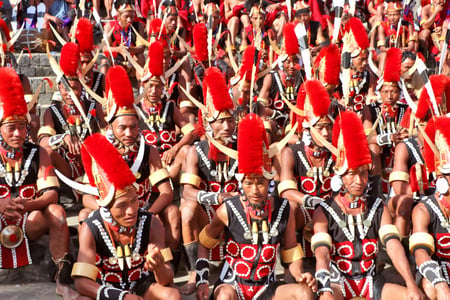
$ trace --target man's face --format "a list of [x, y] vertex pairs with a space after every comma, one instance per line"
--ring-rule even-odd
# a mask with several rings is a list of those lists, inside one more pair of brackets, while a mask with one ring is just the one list
[[297, 69], [299, 61], [297, 56], [295, 55], [289, 55], [287, 59], [283, 62], [283, 67], [285, 71], [285, 73], [289, 76], [294, 76], [297, 71]]
[[414, 64], [414, 61], [412, 59], [408, 58], [406, 58], [401, 64], [401, 75], [402, 75], [404, 79], [409, 79], [413, 76], [411, 75], [405, 78], [404, 74], [409, 71]]
[[160, 101], [163, 90], [163, 84], [159, 81], [152, 80], [150, 79], [144, 83], [144, 88], [148, 88], [146, 94], [146, 99], [152, 103], [154, 104], [159, 102]]
[[310, 19], [310, 13], [301, 13], [295, 17], [296, 20], [300, 23], [306, 24], [305, 25], [305, 26], [309, 25]]
[[[58, 86], [60, 92], [64, 103], [67, 105], [74, 105], [74, 102], [69, 93], [65, 88], [61, 82]], [[69, 85], [73, 91], [76, 97], [80, 100], [82, 89], [81, 83], [77, 80], [68, 80]]]
[[234, 117], [230, 117], [226, 118], [222, 118], [210, 123], [210, 125], [213, 131], [213, 135], [215, 139], [220, 140], [226, 143], [228, 143], [231, 139], [236, 127], [236, 121]]
[[89, 52], [84, 52], [80, 54], [80, 60], [81, 68], [84, 70], [91, 61], [93, 58], [92, 54]]
[[[330, 142], [331, 142], [332, 132], [333, 126], [331, 122], [330, 122], [328, 118], [329, 117], [324, 117], [316, 124], [313, 126], [320, 135], [326, 140]], [[312, 135], [312, 137], [315, 143], [316, 144], [320, 147], [324, 147], [324, 145], [323, 145], [314, 138], [314, 135]], [[320, 122], [323, 120], [325, 121], [325, 118], [329, 122]]]
[[13, 148], [20, 148], [24, 144], [27, 134], [27, 126], [26, 121], [16, 121], [14, 122], [10, 122], [4, 123], [0, 125], [0, 131], [4, 141], [9, 146]]
[[383, 104], [384, 103], [390, 105], [391, 107], [395, 105], [399, 99], [400, 95], [400, 91], [398, 87], [399, 86], [387, 85], [383, 85], [380, 91], [381, 99]]
[[172, 32], [176, 30], [178, 19], [178, 13], [175, 7], [170, 7], [168, 8], [169, 10], [168, 15], [165, 22], [165, 26], [169, 32]]
[[269, 180], [262, 175], [251, 174], [245, 175], [244, 179], [242, 183], [243, 192], [250, 203], [254, 205], [262, 204], [267, 199]]
[[122, 144], [126, 146], [130, 146], [134, 144], [139, 134], [139, 129], [138, 120], [136, 116], [128, 115], [123, 115], [114, 119], [111, 125], [114, 135]]
[[118, 18], [119, 23], [123, 29], [130, 25], [134, 21], [135, 17], [135, 13], [132, 11], [124, 11], [126, 12], [119, 13]]
[[390, 25], [394, 25], [397, 26], [401, 16], [399, 11], [391, 11], [386, 14], [386, 16]]
[[252, 24], [253, 28], [258, 28], [262, 29], [264, 24], [264, 15], [261, 11], [260, 13], [254, 12], [256, 13], [253, 13], [250, 19]]
[[137, 222], [138, 213], [139, 205], [138, 197], [134, 189], [127, 192], [127, 193], [122, 196], [114, 200], [113, 204], [111, 205], [110, 210], [112, 216], [114, 220], [122, 226], [126, 227], [130, 227], [134, 226]]
[[362, 167], [355, 170], [350, 170], [345, 173], [342, 177], [343, 184], [349, 194], [357, 197], [362, 196], [367, 186], [368, 180], [368, 166]]
[[361, 53], [356, 57], [352, 59], [353, 65], [356, 71], [359, 72], [363, 72], [366, 70], [368, 63], [368, 51], [361, 51]]

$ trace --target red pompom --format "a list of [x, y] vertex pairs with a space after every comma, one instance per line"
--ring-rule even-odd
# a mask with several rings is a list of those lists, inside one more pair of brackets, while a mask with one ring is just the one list
[[402, 53], [400, 49], [396, 48], [390, 48], [387, 52], [386, 57], [386, 61], [384, 73], [383, 78], [385, 83], [386, 82], [398, 82], [400, 81], [401, 69], [401, 65]]
[[80, 49], [78, 44], [72, 42], [68, 42], [63, 46], [61, 50], [60, 61], [60, 66], [65, 75], [69, 77], [77, 77], [78, 67], [79, 69], [80, 53]]
[[164, 51], [162, 43], [158, 41], [154, 41], [149, 47], [149, 63], [148, 61], [149, 72], [154, 76], [161, 77], [164, 73]]
[[242, 57], [241, 64], [240, 68], [238, 73], [241, 78], [245, 78], [245, 80], [250, 81], [251, 79], [252, 69], [254, 65], [254, 58], [256, 50], [255, 46], [249, 45], [245, 50]]
[[264, 168], [264, 155], [263, 150], [264, 142], [266, 139], [266, 133], [263, 121], [260, 117], [255, 114], [248, 114], [239, 122], [237, 149], [238, 147], [238, 172], [244, 174], [263, 174]]
[[211, 67], [206, 69], [204, 78], [203, 83], [203, 91], [204, 99], [209, 99], [208, 92], [210, 96], [215, 109], [215, 110], [220, 111], [228, 110], [233, 108], [234, 106], [229, 93], [228, 88], [226, 84], [224, 76], [220, 70], [216, 67]]
[[208, 61], [207, 35], [207, 29], [205, 24], [203, 23], [198, 23], [194, 25], [193, 30], [193, 40], [195, 52], [195, 59], [202, 62], [207, 61]]
[[76, 41], [78, 42], [81, 54], [82, 53], [87, 52], [91, 52], [94, 48], [93, 32], [93, 28], [92, 24], [90, 20], [86, 18], [80, 18], [78, 21], [77, 25], [77, 29], [75, 35]]
[[101, 134], [96, 133], [85, 139], [81, 152], [83, 164], [88, 178], [91, 185], [96, 186], [92, 171], [92, 162], [94, 160], [99, 170], [99, 175], [102, 176], [103, 181], [111, 185], [111, 184], [117, 189], [123, 189], [135, 182], [135, 177], [132, 173], [129, 167], [115, 147]]
[[[430, 118], [433, 113], [433, 106], [429, 97], [427, 89], [424, 87], [419, 98], [417, 106], [416, 117], [422, 121], [426, 121]], [[443, 75], [432, 75], [428, 78], [432, 87], [435, 98], [438, 105], [442, 102], [442, 94], [444, 93], [447, 83], [447, 76]]]
[[26, 115], [28, 111], [26, 102], [24, 98], [24, 93], [22, 83], [20, 79], [15, 70], [9, 67], [2, 67], [0, 70], [0, 108], [2, 112], [0, 119], [3, 120], [8, 117], [15, 115]]
[[293, 23], [288, 23], [284, 25], [283, 33], [284, 41], [285, 53], [289, 55], [294, 55], [299, 53], [299, 47], [297, 38], [295, 32], [295, 24]]
[[117, 106], [122, 107], [131, 107], [134, 103], [134, 97], [133, 93], [132, 86], [127, 73], [125, 69], [121, 66], [116, 65], [110, 68], [107, 73], [105, 79], [105, 92], [107, 97], [110, 97], [110, 93], [112, 93], [112, 96]]

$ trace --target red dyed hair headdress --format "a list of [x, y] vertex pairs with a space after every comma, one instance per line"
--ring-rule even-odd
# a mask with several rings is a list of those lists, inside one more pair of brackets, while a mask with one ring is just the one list
[[77, 27], [75, 35], [76, 41], [78, 42], [79, 46], [79, 50], [81, 53], [88, 52], [92, 52], [94, 48], [93, 33], [93, 27], [91, 21], [88, 19], [83, 17], [78, 20]]
[[60, 61], [59, 63], [62, 70], [66, 77], [70, 79], [78, 79], [78, 72], [80, 64], [80, 48], [78, 44], [72, 42], [68, 42], [63, 46], [61, 50]]
[[295, 33], [295, 24], [293, 23], [286, 23], [283, 30], [284, 46], [284, 51], [288, 56], [295, 55], [299, 54], [299, 47], [297, 37]]
[[401, 73], [401, 65], [402, 53], [400, 49], [396, 48], [391, 48], [387, 51], [385, 63], [385, 67], [382, 80], [384, 81], [382, 85], [399, 86], [400, 79]]
[[335, 174], [342, 175], [349, 170], [354, 170], [372, 163], [371, 156], [367, 140], [360, 117], [355, 112], [349, 111], [342, 112], [335, 122], [332, 137], [332, 144], [338, 149], [339, 155], [336, 159], [335, 168]]
[[134, 97], [133, 93], [132, 86], [127, 73], [125, 69], [121, 66], [116, 65], [110, 68], [106, 74], [105, 83], [105, 92], [107, 103], [107, 114], [106, 121], [110, 122], [116, 117], [123, 115], [137, 115], [137, 113], [134, 104]]
[[106, 207], [113, 201], [126, 193], [130, 190], [134, 189], [133, 184], [136, 180], [129, 167], [115, 147], [101, 134], [93, 134], [84, 141], [81, 151], [82, 161], [90, 184], [97, 187], [100, 198], [97, 202], [101, 207]]
[[331, 44], [327, 47], [323, 47], [315, 61], [316, 72], [318, 79], [325, 85], [339, 85], [339, 78], [341, 62], [341, 55], [338, 46], [334, 44]]
[[348, 47], [352, 58], [357, 57], [361, 52], [366, 50], [369, 46], [369, 41], [367, 33], [360, 19], [356, 18], [357, 17], [353, 17], [348, 20], [344, 32], [344, 39], [343, 37], [344, 42]]
[[198, 61], [203, 62], [208, 61], [207, 35], [207, 28], [205, 24], [203, 23], [198, 23], [194, 25], [193, 30], [193, 41], [194, 45], [195, 53], [193, 57]]
[[158, 41], [154, 41], [156, 42], [151, 43], [149, 47], [148, 66], [144, 70], [144, 75], [141, 79], [142, 82], [149, 80], [149, 79], [153, 81], [165, 82], [164, 77], [164, 49], [162, 43]]
[[[436, 117], [428, 122], [425, 132], [434, 144], [435, 145], [429, 145], [428, 142], [425, 142], [424, 152], [424, 156], [426, 165], [429, 172], [434, 172], [444, 174], [450, 174], [450, 117]], [[433, 151], [437, 149], [437, 152]]]
[[216, 67], [211, 67], [206, 69], [204, 78], [203, 83], [203, 94], [208, 112], [204, 116], [208, 122], [212, 122], [218, 119], [231, 117], [234, 106], [229, 93], [228, 88], [226, 84], [225, 79], [221, 71]]
[[26, 102], [24, 97], [24, 93], [22, 83], [20, 79], [15, 70], [9, 67], [2, 67], [0, 70], [0, 119], [2, 123], [7, 122], [12, 122], [16, 121], [27, 120], [27, 115], [28, 111]]

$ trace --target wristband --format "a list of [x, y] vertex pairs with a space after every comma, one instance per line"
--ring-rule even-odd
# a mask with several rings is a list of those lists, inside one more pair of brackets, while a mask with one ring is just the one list
[[439, 265], [436, 261], [430, 260], [428, 260], [421, 264], [418, 268], [419, 271], [421, 275], [429, 281], [433, 286], [433, 287], [438, 283], [442, 282], [446, 282], [446, 281], [442, 274], [441, 269]]
[[199, 285], [205, 283], [209, 285], [209, 280], [208, 282], [209, 274], [209, 262], [207, 259], [203, 258], [199, 258], [196, 262], [196, 287], [198, 288]]
[[212, 192], [199, 191], [197, 195], [197, 201], [199, 204], [206, 205], [218, 205], [220, 204], [218, 199], [220, 194]]
[[377, 143], [379, 146], [392, 145], [391, 136], [391, 134], [387, 133], [383, 134], [377, 135]]
[[96, 300], [123, 300], [126, 294], [129, 294], [129, 292], [120, 289], [105, 285], [103, 285], [98, 288], [97, 293]]
[[64, 134], [60, 134], [52, 136], [49, 139], [49, 144], [52, 149], [55, 150], [62, 146], [65, 142], [64, 141], [64, 137], [68, 134], [66, 133], [62, 133]]
[[323, 201], [323, 199], [319, 197], [308, 195], [310, 194], [305, 194], [303, 202], [304, 207], [314, 209]]
[[330, 275], [330, 271], [326, 269], [321, 269], [316, 271], [315, 275], [316, 281], [317, 279], [318, 288], [317, 293], [320, 294], [325, 292], [329, 292], [333, 295], [333, 291], [331, 287]]

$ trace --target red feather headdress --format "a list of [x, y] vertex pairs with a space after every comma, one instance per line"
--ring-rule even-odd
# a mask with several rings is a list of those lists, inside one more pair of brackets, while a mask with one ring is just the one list
[[328, 114], [329, 107], [331, 103], [329, 96], [325, 88], [319, 80], [313, 79], [304, 82], [300, 88], [297, 98], [296, 106], [306, 114], [306, 116], [297, 116], [297, 122], [302, 120], [302, 125], [305, 129], [315, 125], [322, 117], [326, 117]]
[[230, 117], [232, 115], [230, 111], [235, 107], [231, 99], [225, 80], [224, 76], [220, 70], [216, 67], [211, 67], [206, 69], [204, 78], [203, 83], [203, 94], [208, 111], [208, 115], [204, 117], [206, 117], [209, 122], [211, 122], [217, 119]]
[[110, 68], [106, 74], [105, 83], [105, 92], [107, 99], [107, 115], [106, 119], [110, 122], [115, 117], [122, 115], [138, 115], [134, 107], [134, 97], [133, 93], [132, 86], [127, 73], [125, 69], [121, 66], [116, 65]]
[[248, 114], [239, 123], [237, 148], [238, 150], [238, 172], [241, 174], [256, 174], [261, 175], [265, 173], [265, 171], [269, 172], [271, 171], [269, 157], [267, 152], [268, 146], [264, 124], [263, 120], [255, 114]]
[[430, 119], [425, 130], [425, 132], [429, 138], [433, 141], [439, 153], [436, 155], [428, 143], [429, 142], [425, 142], [424, 152], [424, 156], [426, 165], [429, 172], [434, 172], [446, 174], [450, 174], [450, 117], [437, 117], [434, 119]]
[[26, 120], [26, 116], [28, 112], [27, 105], [24, 97], [24, 93], [22, 83], [20, 79], [15, 70], [9, 67], [2, 67], [0, 70], [0, 118], [1, 122], [9, 122], [21, 120]]
[[82, 53], [87, 52], [91, 52], [94, 48], [93, 32], [93, 28], [92, 24], [90, 20], [86, 18], [80, 18], [77, 24], [77, 28], [75, 36], [77, 42], [78, 42], [81, 54]]
[[396, 48], [390, 48], [387, 52], [386, 56], [386, 60], [383, 78], [384, 82], [383, 85], [387, 85], [386, 84], [390, 85], [394, 84], [397, 85], [400, 80], [401, 72], [401, 65], [402, 53], [400, 49]]
[[193, 40], [195, 52], [194, 58], [198, 61], [203, 62], [208, 60], [207, 36], [207, 28], [205, 24], [203, 23], [198, 23], [194, 25], [193, 30]]
[[283, 30], [284, 44], [284, 50], [286, 54], [290, 55], [294, 55], [299, 54], [299, 47], [297, 38], [295, 32], [295, 24], [293, 23], [286, 23]]
[[103, 135], [97, 133], [90, 136], [84, 141], [81, 153], [83, 164], [90, 184], [97, 187], [101, 198], [98, 200], [98, 204], [103, 207], [107, 206], [113, 201], [130, 190], [134, 189], [133, 184], [136, 180], [129, 167], [117, 150]]
[[340, 51], [337, 45], [332, 44], [327, 47], [323, 47], [316, 59], [315, 64], [317, 70], [318, 78], [323, 84], [334, 85], [339, 85], [340, 80], [339, 75], [340, 74], [341, 56]]
[[144, 75], [141, 81], [147, 81], [148, 79], [156, 81], [161, 81], [161, 78], [164, 74], [164, 49], [162, 43], [158, 41], [154, 41], [156, 42], [151, 43], [149, 47], [148, 54], [149, 52], [148, 59], [148, 67], [144, 71]]
[[65, 75], [70, 78], [78, 78], [78, 70], [80, 63], [80, 49], [78, 44], [72, 42], [68, 42], [63, 46], [61, 50], [60, 61], [60, 66]]
[[361, 51], [366, 50], [369, 46], [369, 41], [367, 33], [360, 19], [355, 17], [351, 17], [348, 21], [345, 28], [344, 40], [348, 39], [348, 44], [352, 57], [355, 57], [359, 55]]
[[[432, 105], [427, 89], [423, 88], [423, 89], [419, 98], [417, 106], [416, 117], [422, 122], [426, 122], [433, 114]], [[429, 80], [431, 85], [435, 96], [436, 101], [438, 105], [442, 103], [442, 96], [445, 90], [447, 81], [447, 76], [443, 75], [430, 75]]]
[[360, 117], [355, 112], [349, 111], [342, 112], [335, 122], [332, 137], [332, 144], [339, 150], [339, 157], [336, 158], [335, 169], [337, 174], [342, 175], [349, 169], [356, 169], [372, 163], [371, 156], [367, 140]]

